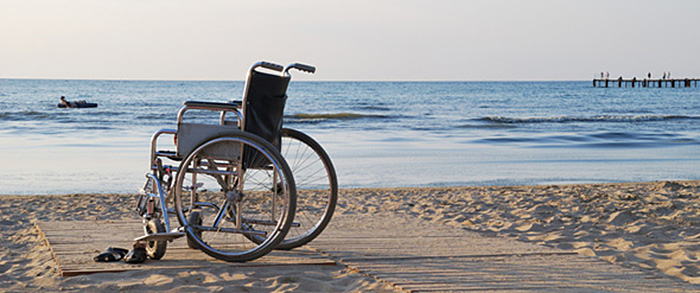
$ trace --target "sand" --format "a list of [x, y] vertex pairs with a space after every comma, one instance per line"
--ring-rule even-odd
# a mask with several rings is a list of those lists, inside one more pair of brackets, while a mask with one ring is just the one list
[[72, 277], [63, 277], [58, 274], [56, 265], [49, 249], [32, 223], [38, 221], [105, 220], [111, 219], [138, 220], [138, 216], [133, 209], [137, 195], [108, 194], [104, 195], [75, 195], [55, 196], [0, 196], [0, 228], [2, 232], [0, 247], [0, 291], [20, 292], [31, 291], [145, 291], [202, 292], [244, 292], [299, 291], [303, 292], [376, 291], [392, 291], [391, 287], [386, 284], [355, 272], [341, 265], [333, 266], [296, 266], [250, 267], [233, 270], [222, 267], [204, 270], [160, 270], [136, 271], [117, 273], [102, 273]]
[[[498, 235], [575, 252], [624, 266], [659, 272], [693, 284], [700, 284], [700, 225], [700, 181], [663, 182], [642, 183], [530, 186], [357, 189], [341, 190], [337, 213], [359, 214], [390, 213], [397, 215], [418, 217], [436, 225], [446, 225], [478, 231], [489, 231]], [[190, 292], [235, 291], [265, 292], [272, 291], [334, 292], [343, 291], [394, 291], [390, 285], [341, 266], [293, 266], [248, 268], [236, 270], [214, 268], [206, 270], [155, 270], [117, 273], [103, 273], [73, 277], [61, 277], [46, 245], [32, 223], [38, 221], [100, 220], [113, 219], [133, 220], [138, 218], [132, 210], [136, 195], [105, 194], [101, 195], [26, 196], [0, 196], [0, 291], [103, 291], [132, 291], [149, 290]]]

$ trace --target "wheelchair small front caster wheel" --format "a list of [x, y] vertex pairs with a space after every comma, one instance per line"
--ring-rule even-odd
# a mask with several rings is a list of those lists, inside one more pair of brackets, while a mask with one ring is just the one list
[[[146, 251], [149, 258], [156, 260], [161, 259], [164, 255], [166, 251], [167, 247], [167, 243], [166, 239], [161, 241], [148, 241], [146, 247]], [[167, 232], [163, 223], [159, 219], [155, 219], [155, 218], [148, 221], [146, 228], [146, 230], [149, 235], [159, 233], [163, 233]]]
[[[193, 210], [190, 214], [188, 218], [188, 224], [191, 226], [200, 226], [202, 225], [202, 221], [201, 212], [197, 210]], [[198, 249], [198, 247], [194, 241], [189, 238], [191, 237], [187, 237], [187, 244], [189, 248], [194, 249]], [[202, 231], [198, 231], [194, 233], [201, 239], [202, 235]]]

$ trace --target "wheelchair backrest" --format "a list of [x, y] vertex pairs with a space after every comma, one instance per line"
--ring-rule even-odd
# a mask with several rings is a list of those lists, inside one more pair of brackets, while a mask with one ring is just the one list
[[257, 135], [265, 139], [280, 149], [282, 123], [285, 104], [287, 98], [286, 91], [290, 81], [290, 75], [280, 76], [252, 70], [248, 78], [247, 85], [246, 94], [243, 99], [244, 105], [244, 123], [243, 130]]

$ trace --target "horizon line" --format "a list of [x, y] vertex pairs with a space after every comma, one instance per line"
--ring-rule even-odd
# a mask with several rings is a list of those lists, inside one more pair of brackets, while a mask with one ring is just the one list
[[[334, 79], [314, 80], [305, 78], [295, 80], [295, 82], [579, 82], [584, 81], [588, 82], [593, 79], [509, 79], [485, 79], [481, 80], [437, 79], [407, 79], [403, 80], [399, 79], [379, 79], [375, 80], [353, 79], [338, 80]], [[168, 79], [146, 78], [137, 79], [121, 78], [44, 78], [22, 77], [0, 77], [0, 80], [36, 80], [59, 81], [171, 81], [175, 82], [180, 81], [197, 81], [220, 82], [245, 82], [245, 79]]]

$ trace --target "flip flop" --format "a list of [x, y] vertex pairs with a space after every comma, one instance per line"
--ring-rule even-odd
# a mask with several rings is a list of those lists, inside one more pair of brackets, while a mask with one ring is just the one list
[[106, 252], [101, 253], [93, 258], [95, 262], [111, 262], [118, 261], [124, 258], [124, 257], [128, 252], [128, 250], [121, 248], [108, 247], [105, 251]]
[[146, 250], [144, 247], [140, 246], [136, 246], [132, 250], [128, 252], [124, 258], [124, 262], [131, 264], [135, 264], [142, 263], [147, 259], [147, 255]]

